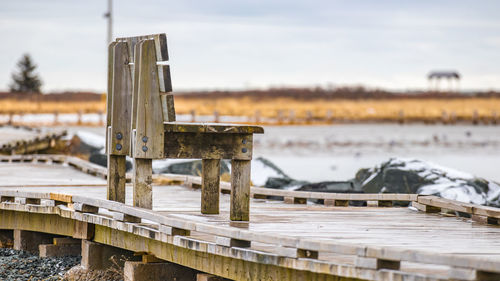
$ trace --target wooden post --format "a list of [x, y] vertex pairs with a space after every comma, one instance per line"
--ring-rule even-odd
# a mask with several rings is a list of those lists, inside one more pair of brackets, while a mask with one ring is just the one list
[[105, 145], [107, 156], [110, 152], [109, 147], [109, 134], [110, 130], [108, 129], [111, 125], [112, 102], [112, 97], [113, 75], [113, 71], [114, 65], [113, 67], [114, 59], [114, 47], [116, 44], [116, 42], [112, 42], [108, 47], [108, 81], [106, 97], [106, 147]]
[[140, 61], [135, 67], [134, 79], [138, 82], [134, 84], [134, 95], [138, 94], [131, 106], [135, 108], [132, 112], [132, 118], [136, 121], [132, 120], [132, 129], [136, 129], [136, 137], [133, 141], [135, 146], [133, 153], [133, 158], [152, 159], [163, 159], [164, 139], [163, 123], [164, 119], [159, 85], [158, 70], [156, 63], [156, 55], [155, 44], [153, 40], [146, 40], [136, 44], [136, 62]]
[[403, 109], [402, 108], [399, 112], [398, 116], [398, 120], [400, 124], [406, 123], [405, 122], [405, 113]]
[[98, 110], [98, 117], [99, 119], [98, 124], [99, 126], [103, 126], [104, 124], [104, 115], [102, 110]]
[[10, 111], [8, 115], [9, 115], [7, 122], [7, 125], [10, 125], [8, 126], [12, 125], [13, 119], [13, 113], [11, 112]]
[[196, 112], [194, 109], [190, 111], [191, 118], [191, 122], [196, 122]]
[[261, 119], [260, 121], [260, 110], [256, 110], [255, 113], [255, 123], [260, 123]]
[[148, 209], [152, 209], [152, 159], [134, 158], [133, 181], [133, 206], [135, 206]]
[[58, 115], [59, 117], [58, 111], [54, 111], [54, 120], [53, 125], [59, 125], [59, 120]]
[[82, 125], [83, 121], [82, 120], [83, 111], [82, 110], [78, 110], [77, 117], [77, 125]]
[[443, 124], [449, 124], [449, 116], [447, 111], [445, 110], [443, 110], [442, 113], [442, 120]]
[[277, 113], [277, 122], [278, 124], [282, 124], [283, 122], [283, 110], [278, 110]]
[[108, 159], [107, 190], [107, 200], [110, 200], [125, 203], [126, 168], [126, 156], [122, 155], [114, 155], [108, 155]]
[[215, 123], [219, 123], [219, 113], [216, 109], [214, 112], [214, 121]]
[[230, 213], [230, 219], [234, 221], [249, 221], [250, 190], [251, 160], [239, 160], [233, 159], [231, 165], [231, 190]]
[[333, 111], [334, 110], [328, 109], [326, 113], [326, 122], [328, 123], [332, 123], [333, 121], [334, 116]]
[[457, 120], [457, 116], [455, 112], [456, 111], [451, 111], [450, 118], [450, 123], [452, 124], [456, 124]]
[[477, 110], [474, 110], [472, 116], [472, 123], [473, 125], [477, 125], [479, 122], [479, 114]]
[[[107, 119], [107, 146], [108, 162], [107, 199], [124, 203], [125, 199], [126, 169], [126, 156], [129, 152], [130, 136], [130, 114], [132, 86], [130, 70], [128, 65], [129, 59], [128, 48], [127, 44], [123, 42], [110, 44], [109, 61], [108, 93], [107, 108], [108, 112]], [[102, 117], [102, 112], [97, 113]]]
[[306, 123], [308, 123], [308, 124], [312, 122], [313, 116], [313, 115], [312, 111], [308, 110], [307, 112], [306, 110]]
[[219, 199], [220, 177], [219, 178], [220, 170], [220, 159], [202, 159], [202, 177], [201, 214], [219, 214]]
[[289, 110], [289, 122], [290, 124], [294, 124], [296, 123], [295, 116], [295, 111], [293, 110]]

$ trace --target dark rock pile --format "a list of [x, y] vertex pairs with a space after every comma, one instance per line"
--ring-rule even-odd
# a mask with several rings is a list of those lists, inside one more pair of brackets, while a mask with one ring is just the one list
[[354, 182], [357, 190], [361, 190], [366, 193], [409, 193], [429, 195], [434, 195], [448, 199], [470, 203], [500, 207], [500, 187], [497, 183], [449, 168], [416, 159], [392, 158], [370, 169], [361, 169], [357, 172]]
[[41, 258], [27, 252], [15, 250], [7, 248], [0, 248], [0, 280], [45, 280], [49, 281], [58, 280], [62, 280], [64, 274], [72, 267], [80, 263], [80, 257], [74, 256], [51, 258]]

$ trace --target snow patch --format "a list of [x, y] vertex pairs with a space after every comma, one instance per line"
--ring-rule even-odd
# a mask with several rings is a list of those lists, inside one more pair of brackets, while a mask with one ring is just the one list
[[421, 177], [432, 184], [421, 186], [417, 191], [418, 194], [427, 195], [437, 195], [443, 198], [469, 203], [484, 205], [497, 200], [500, 195], [500, 185], [489, 181], [487, 192], [482, 191], [470, 181], [481, 180], [471, 174], [428, 162], [422, 161], [417, 159], [393, 158], [389, 160], [386, 166], [395, 167], [402, 170], [415, 172]]
[[104, 148], [106, 142], [105, 137], [99, 135], [88, 131], [86, 131], [80, 130], [82, 131], [77, 131], [74, 135], [76, 136], [85, 143], [93, 147], [100, 149]]
[[264, 186], [268, 178], [272, 177], [276, 178], [280, 178], [284, 176], [278, 171], [267, 165], [262, 160], [262, 158], [256, 158], [258, 159], [254, 159], [251, 163], [251, 178], [253, 185], [258, 186]]

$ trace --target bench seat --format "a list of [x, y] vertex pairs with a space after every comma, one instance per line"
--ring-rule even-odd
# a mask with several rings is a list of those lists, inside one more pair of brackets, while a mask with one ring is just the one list
[[260, 126], [244, 125], [233, 124], [211, 123], [200, 123], [178, 122], [164, 122], [164, 131], [168, 133], [223, 133], [246, 134], [260, 134], [264, 133], [264, 129]]
[[125, 203], [126, 193], [126, 156], [132, 156], [134, 161], [133, 178], [133, 205], [142, 208], [153, 209], [152, 159], [202, 159], [201, 214], [219, 214], [220, 172], [221, 159], [231, 159], [231, 196], [229, 218], [233, 221], [249, 221], [251, 160], [253, 151], [253, 134], [264, 134], [264, 129], [258, 126], [233, 124], [176, 122], [169, 65], [165, 63], [168, 59], [166, 35], [162, 33], [134, 37], [118, 38], [109, 45], [108, 60], [107, 134], [108, 173], [107, 199]]

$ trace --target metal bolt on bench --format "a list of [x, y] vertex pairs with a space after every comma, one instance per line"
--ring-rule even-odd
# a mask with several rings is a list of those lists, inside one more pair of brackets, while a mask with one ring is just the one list
[[193, 123], [176, 122], [169, 65], [164, 64], [168, 59], [166, 34], [159, 34], [122, 38], [118, 38], [109, 45], [108, 56], [107, 136], [108, 174], [107, 199], [125, 203], [125, 159], [127, 155], [133, 158], [134, 163], [133, 182], [133, 206], [152, 209], [152, 160], [165, 158], [202, 159], [202, 174], [201, 213], [206, 214], [219, 214], [219, 175], [221, 159], [232, 159], [230, 219], [236, 221], [249, 221], [250, 181], [250, 162], [252, 158], [253, 133], [263, 133], [263, 128], [258, 126], [227, 124]]

